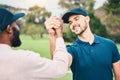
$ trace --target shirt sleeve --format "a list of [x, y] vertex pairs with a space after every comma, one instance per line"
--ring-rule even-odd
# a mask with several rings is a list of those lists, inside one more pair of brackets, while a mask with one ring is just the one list
[[113, 41], [112, 47], [113, 53], [112, 62], [114, 63], [118, 61], [119, 59], [120, 61], [120, 57], [118, 49], [115, 43]]
[[67, 45], [66, 47], [68, 52], [72, 57], [72, 59], [74, 59], [74, 55], [73, 50], [76, 50], [74, 49], [73, 48], [71, 45]]
[[67, 72], [68, 68], [68, 54], [66, 50], [63, 38], [61, 37], [62, 38], [57, 38], [56, 41], [56, 48], [54, 53], [53, 60], [47, 59], [48, 58], [39, 57], [41, 56], [35, 53], [36, 52], [28, 51], [24, 52], [25, 54], [28, 53], [26, 58], [25, 59], [24, 64], [25, 68], [26, 66], [25, 73], [31, 75], [29, 76], [35, 79], [42, 79], [40, 78], [45, 79], [56, 78], [64, 76]]

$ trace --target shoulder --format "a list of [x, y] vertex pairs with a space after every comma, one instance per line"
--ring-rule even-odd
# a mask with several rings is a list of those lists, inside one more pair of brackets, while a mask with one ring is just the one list
[[71, 48], [70, 47], [72, 48], [73, 47], [78, 47], [79, 46], [78, 43], [78, 39], [79, 41], [78, 37], [72, 44], [68, 44], [67, 47]]
[[107, 44], [114, 44], [116, 43], [112, 40], [111, 39], [99, 36], [96, 36], [97, 39], [101, 42], [103, 42]]
[[75, 41], [73, 44], [70, 44], [66, 45], [67, 49], [67, 50], [71, 50], [77, 47], [78, 46]]
[[75, 52], [76, 54], [76, 51], [79, 51], [77, 50], [79, 46], [77, 42], [75, 40], [72, 44], [66, 45], [67, 50], [73, 57]]
[[15, 60], [24, 67], [28, 67], [26, 66], [33, 67], [39, 65], [37, 64], [43, 65], [45, 61], [45, 59], [44, 58], [40, 56], [40, 54], [33, 51], [27, 50], [15, 50], [14, 53], [14, 60]]
[[16, 57], [18, 56], [18, 57], [22, 59], [29, 60], [33, 58], [40, 58], [40, 54], [33, 51], [27, 50], [14, 50], [14, 52], [13, 52]]
[[96, 37], [100, 44], [102, 44], [102, 46], [106, 46], [110, 49], [112, 50], [117, 48], [117, 46], [115, 42], [113, 40], [106, 38], [98, 36], [96, 36]]

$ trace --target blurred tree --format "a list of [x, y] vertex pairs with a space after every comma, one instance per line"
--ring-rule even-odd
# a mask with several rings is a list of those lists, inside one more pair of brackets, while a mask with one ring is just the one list
[[[43, 23], [47, 17], [48, 18], [51, 14], [51, 13], [47, 11], [44, 7], [40, 7], [36, 5], [34, 6], [29, 8], [29, 13], [28, 14], [34, 18], [33, 22], [30, 23]], [[31, 17], [27, 18], [29, 19]], [[28, 20], [28, 21], [29, 21], [30, 20]]]
[[91, 31], [96, 34], [104, 37], [108, 37], [108, 35], [105, 25], [102, 24], [100, 20], [101, 19], [97, 19], [99, 18], [95, 17], [93, 13], [89, 13], [89, 16], [92, 17], [90, 21], [90, 23]]
[[120, 43], [120, 37], [119, 39], [120, 35], [120, 0], [107, 0], [109, 1], [105, 3], [102, 8], [106, 10], [107, 14], [106, 13], [107, 17], [105, 19], [105, 25], [107, 26], [107, 30], [108, 28], [110, 35], [111, 33], [111, 38], [115, 41]]
[[77, 36], [74, 34], [73, 33], [70, 29], [69, 26], [65, 25], [64, 24], [65, 27], [63, 29], [63, 37], [66, 43], [67, 42], [73, 42], [76, 38]]
[[104, 7], [108, 14], [111, 14], [120, 15], [120, 0], [108, 0], [108, 2], [104, 4]]
[[24, 28], [22, 32], [29, 35], [33, 38], [35, 39], [34, 35], [35, 36], [36, 35], [40, 35], [41, 39], [43, 37], [43, 33], [45, 32], [44, 22], [51, 14], [51, 13], [47, 11], [44, 7], [40, 7], [36, 5], [34, 6], [29, 8], [28, 13], [26, 19], [27, 24], [25, 25], [30, 27], [25, 27], [24, 25]]
[[60, 0], [58, 4], [63, 8], [67, 9], [68, 10], [72, 9], [73, 8], [80, 7], [86, 10], [91, 12], [92, 11], [93, 11], [94, 4], [94, 0]]
[[[89, 15], [91, 20], [90, 21], [90, 25], [92, 32], [98, 35], [106, 37], [107, 35], [107, 31], [105, 25], [103, 25], [99, 19], [94, 16], [94, 0], [60, 0], [59, 3], [59, 5], [63, 8], [67, 10], [69, 10], [73, 8], [79, 7], [87, 11]], [[68, 32], [66, 34], [65, 31], [63, 35], [65, 39], [70, 39], [74, 40], [75, 36], [76, 35], [72, 35], [70, 31], [66, 31]], [[66, 41], [70, 41], [72, 40], [68, 40]]]
[[7, 5], [3, 4], [0, 4], [0, 5], [1, 8], [5, 8], [13, 12], [14, 13], [18, 12], [19, 11], [26, 10], [22, 8], [18, 8]]

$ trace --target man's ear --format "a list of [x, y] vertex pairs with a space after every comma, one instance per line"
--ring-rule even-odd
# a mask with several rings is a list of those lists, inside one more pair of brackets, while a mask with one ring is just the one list
[[88, 16], [86, 16], [86, 21], [89, 22], [90, 21], [90, 17]]
[[9, 34], [13, 33], [11, 32], [13, 31], [11, 26], [9, 24], [6, 29], [6, 32]]

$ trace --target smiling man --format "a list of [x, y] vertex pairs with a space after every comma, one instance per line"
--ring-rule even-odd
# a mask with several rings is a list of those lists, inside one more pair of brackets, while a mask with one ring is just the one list
[[89, 22], [90, 22], [90, 18], [86, 11], [83, 10], [79, 8], [75, 8], [64, 14], [62, 18], [64, 23], [68, 23], [70, 26], [71, 31], [77, 35], [78, 37], [72, 45], [68, 45], [67, 48], [68, 52], [72, 55], [72, 62], [71, 69], [73, 73], [73, 80], [113, 80], [112, 70], [113, 70], [116, 80], [120, 80], [120, 58], [118, 50], [116, 45], [112, 40], [101, 37], [92, 33], [90, 29]]
[[[61, 24], [65, 23], [69, 24], [69, 26], [72, 32], [76, 34], [78, 38], [76, 39], [72, 45], [67, 45], [67, 51], [68, 51], [70, 55], [69, 56], [69, 61], [72, 63], [69, 63], [69, 65], [72, 71], [73, 75], [73, 80], [113, 80], [113, 72], [116, 80], [120, 80], [120, 56], [116, 45], [112, 40], [98, 36], [98, 35], [92, 33], [89, 25], [90, 19], [90, 18], [86, 11], [83, 10], [79, 8], [74, 8], [63, 15], [62, 19], [58, 18], [60, 19], [56, 21], [53, 20], [56, 20], [51, 18], [51, 20], [47, 23], [53, 22], [51, 23]], [[53, 53], [54, 49], [52, 48], [56, 47], [52, 44], [55, 44], [55, 40], [51, 40], [51, 53]], [[59, 25], [57, 28], [60, 27]], [[60, 20], [63, 20], [63, 23], [62, 21]], [[55, 26], [52, 24], [51, 24], [51, 25]]]

